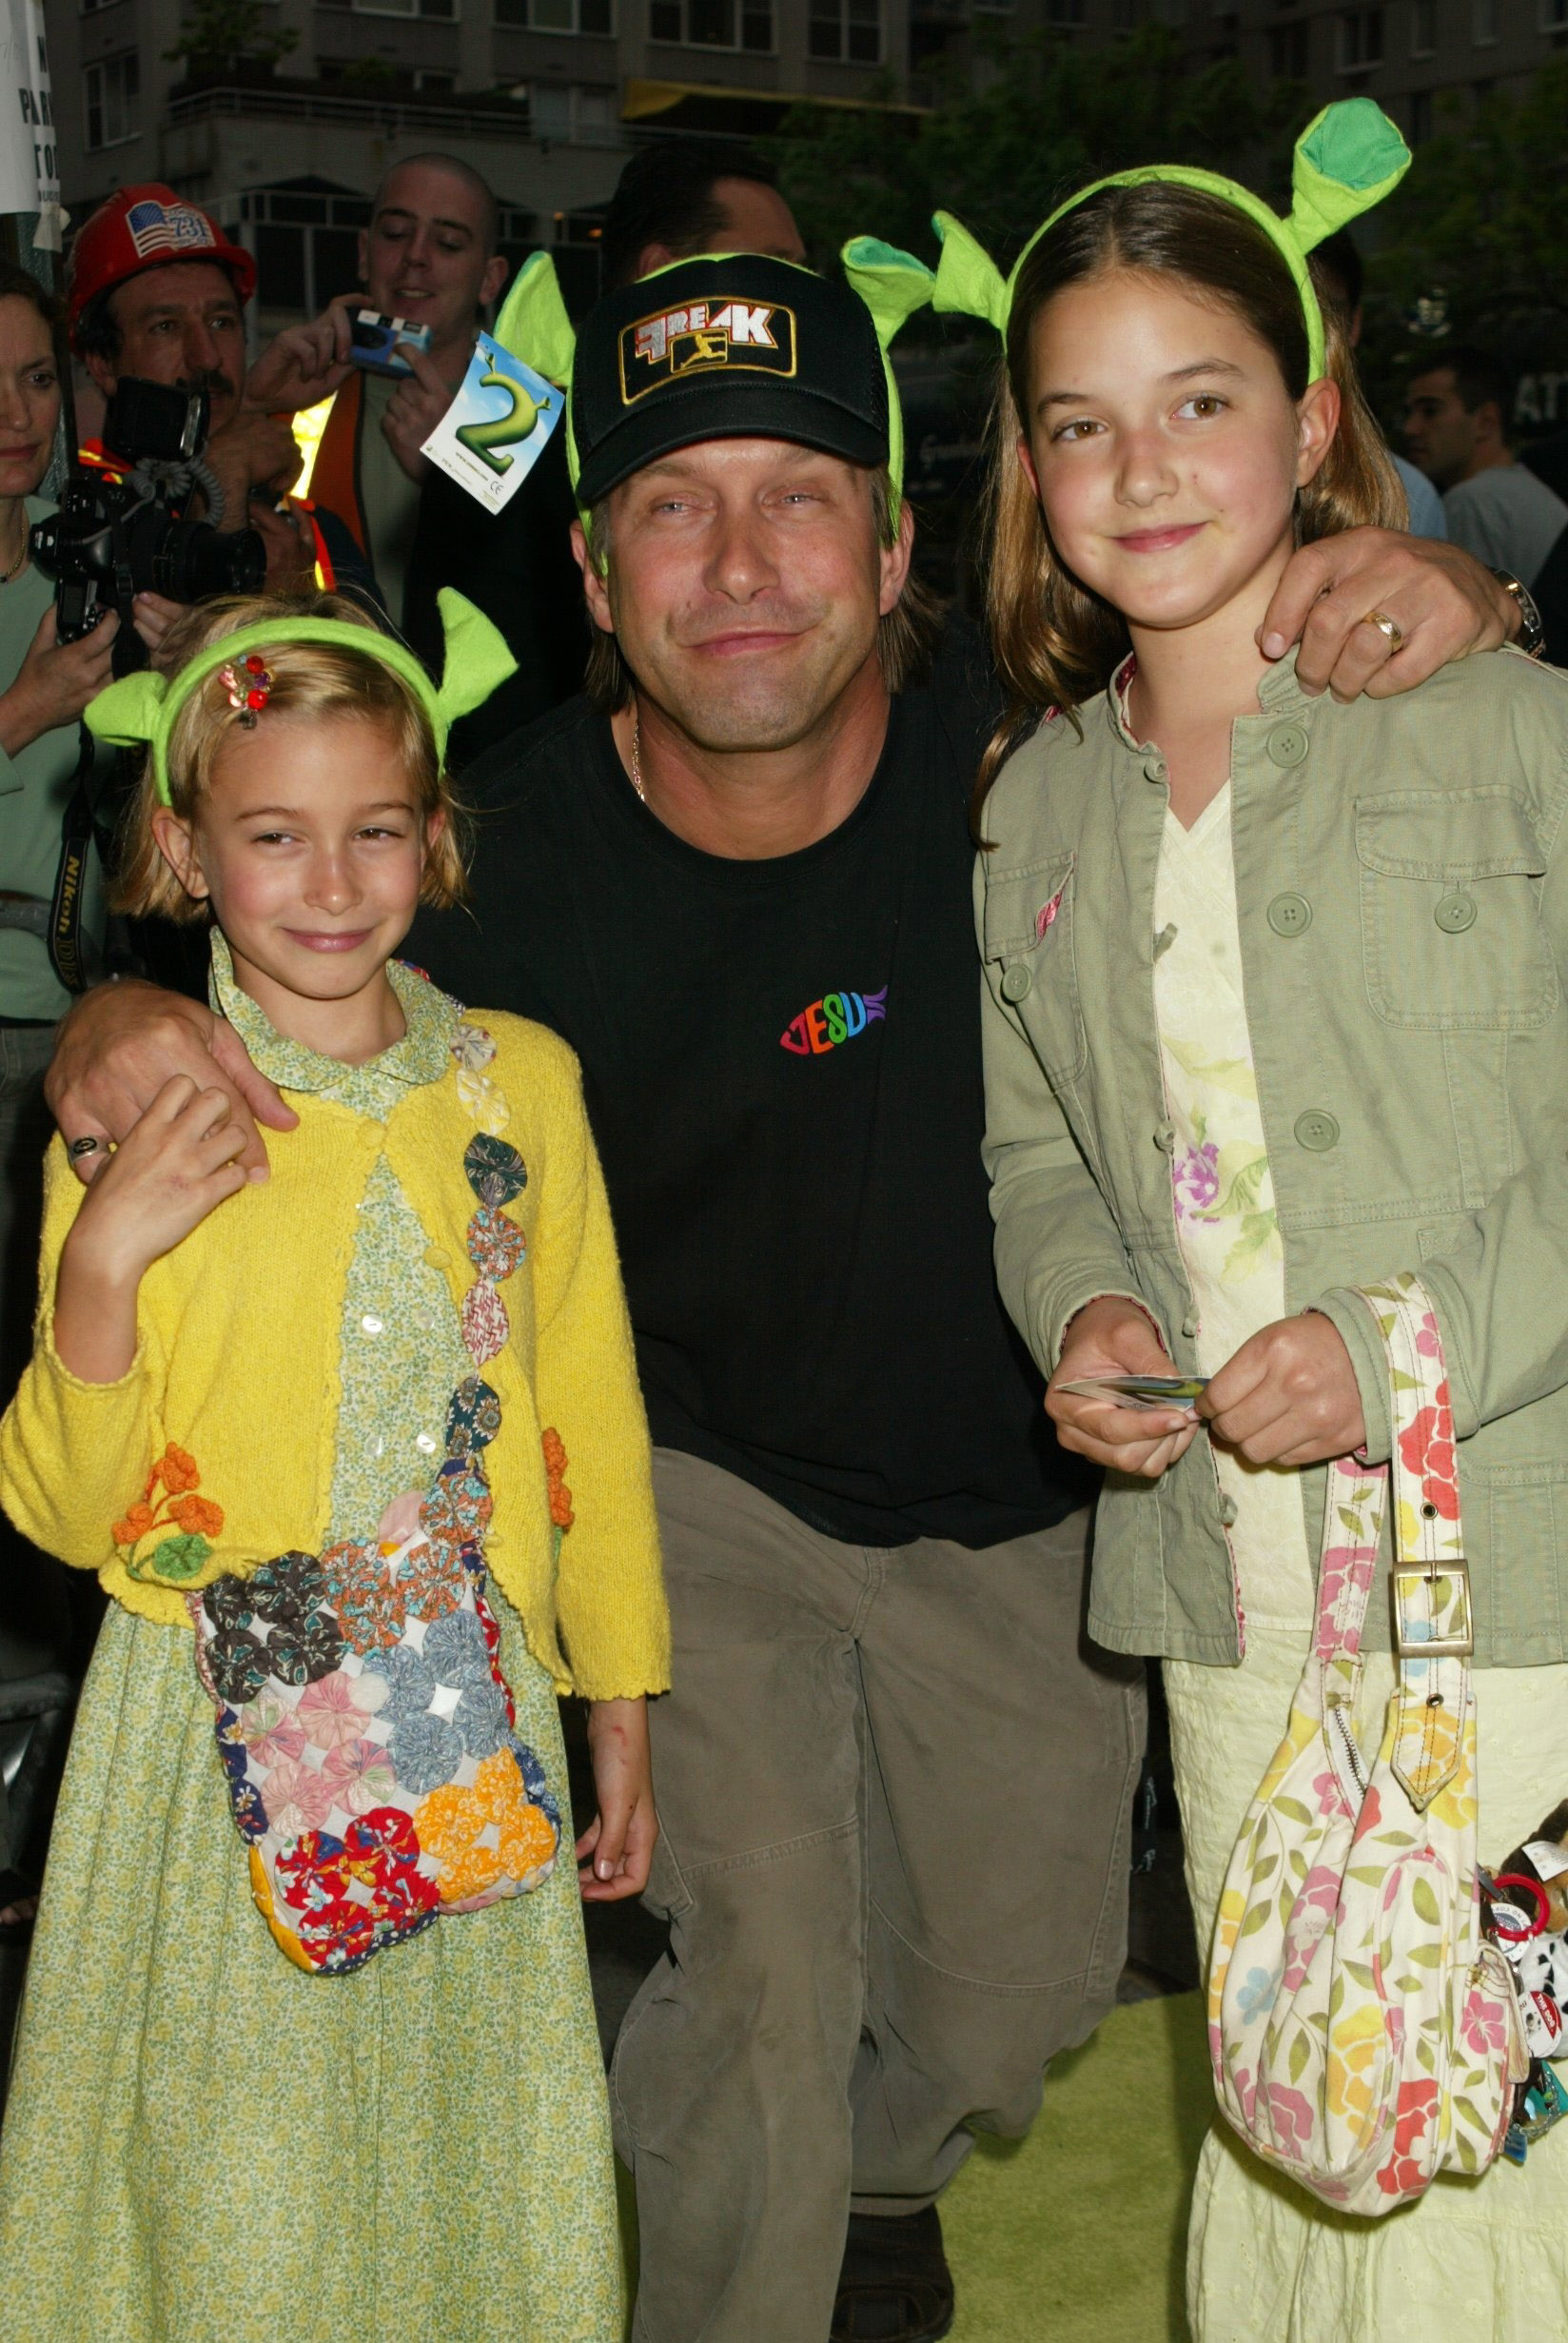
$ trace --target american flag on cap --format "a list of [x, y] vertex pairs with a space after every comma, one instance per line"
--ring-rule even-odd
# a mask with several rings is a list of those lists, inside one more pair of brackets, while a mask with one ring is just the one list
[[215, 247], [218, 241], [206, 215], [193, 207], [183, 204], [167, 205], [147, 197], [131, 206], [126, 216], [126, 224], [139, 259], [160, 250], [179, 253]]

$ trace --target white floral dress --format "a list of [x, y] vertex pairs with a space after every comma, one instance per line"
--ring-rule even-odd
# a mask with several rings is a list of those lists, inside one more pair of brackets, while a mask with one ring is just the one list
[[[1217, 2117], [1200, 2158], [1189, 2236], [1187, 2311], [1195, 2343], [1532, 2343], [1559, 2331], [1568, 2295], [1568, 2125], [1533, 2149], [1522, 2170], [1502, 2164], [1477, 2183], [1441, 2179], [1417, 2206], [1375, 2222], [1331, 2213], [1264, 2167]], [[1173, 1197], [1177, 1232], [1195, 1305], [1199, 1372], [1215, 1372], [1251, 1333], [1285, 1314], [1284, 1264], [1245, 1014], [1227, 786], [1187, 832], [1168, 814], [1156, 889], [1154, 996], [1173, 1146]], [[1168, 1660], [1164, 1663], [1189, 1890], [1205, 1958], [1226, 1865], [1248, 1803], [1280, 1742], [1310, 1641], [1319, 1523], [1307, 1524], [1296, 1472], [1248, 1467], [1217, 1447], [1212, 1450], [1234, 1564], [1245, 1656], [1236, 1669]], [[1483, 1850], [1496, 1858], [1531, 1834], [1568, 1789], [1568, 1668], [1477, 1671]], [[1393, 1676], [1387, 1657], [1368, 1661], [1361, 1730], [1374, 1746]]]

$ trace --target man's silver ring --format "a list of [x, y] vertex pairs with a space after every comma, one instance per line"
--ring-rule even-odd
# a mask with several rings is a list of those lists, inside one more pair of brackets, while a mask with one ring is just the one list
[[69, 1142], [69, 1153], [72, 1159], [81, 1159], [100, 1150], [101, 1142], [98, 1137], [91, 1135], [84, 1135]]
[[1375, 609], [1365, 614], [1362, 622], [1372, 625], [1385, 637], [1392, 649], [1398, 650], [1404, 639], [1402, 630], [1395, 620], [1384, 612]]

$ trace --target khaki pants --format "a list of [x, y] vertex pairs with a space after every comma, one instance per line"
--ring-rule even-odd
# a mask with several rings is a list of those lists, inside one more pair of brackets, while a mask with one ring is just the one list
[[1089, 1515], [978, 1552], [930, 1539], [893, 1549], [860, 1547], [821, 1536], [736, 1477], [683, 1454], [657, 1452], [656, 1482], [675, 1632], [674, 1692], [652, 1705], [654, 1765], [662, 1833], [647, 1901], [672, 1922], [672, 1946], [628, 2011], [611, 2076], [618, 2149], [635, 2172], [642, 2250], [635, 2343], [826, 2343], [849, 2210], [909, 2214], [931, 2202], [964, 2159], [973, 2128], [1021, 2136], [1037, 2112], [1047, 2060], [1088, 2034], [1111, 2002], [1124, 1956], [1130, 1809], [1145, 1735], [1142, 1669], [1088, 1647], [1081, 1631]]

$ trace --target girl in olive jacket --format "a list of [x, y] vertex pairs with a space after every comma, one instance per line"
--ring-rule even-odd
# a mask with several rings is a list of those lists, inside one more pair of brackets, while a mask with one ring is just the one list
[[[1009, 399], [990, 597], [999, 654], [1016, 703], [981, 817], [976, 883], [997, 1268], [1005, 1300], [1050, 1383], [1047, 1403], [1065, 1443], [1108, 1467], [1096, 1533], [1089, 1628], [1104, 1644], [1165, 1660], [1189, 1883], [1205, 1947], [1242, 1817], [1280, 1741], [1309, 1644], [1326, 1459], [1390, 1453], [1388, 1373], [1373, 1319], [1347, 1289], [1410, 1268], [1436, 1300], [1452, 1387], [1473, 1580], [1484, 1855], [1518, 1843], [1568, 1789], [1568, 1027], [1558, 968], [1568, 942], [1568, 689], [1518, 654], [1469, 660], [1400, 698], [1314, 699], [1257, 647], [1265, 609], [1296, 542], [1363, 522], [1401, 522], [1403, 502], [1339, 340], [1275, 232], [1215, 187], [1130, 174], [1063, 208], [1029, 248], [1007, 291]], [[1564, 2285], [1558, 2142], [1460, 2195], [1441, 2184], [1411, 2213], [1373, 2227], [1329, 2214], [1272, 2176], [1222, 2127], [1206, 2142], [1193, 2215], [1188, 2313], [1199, 2342], [1372, 2343], [1398, 2333], [1521, 2336]], [[1170, 1370], [1210, 1378], [1200, 1414], [1142, 1413], [1065, 1390], [1084, 1377]], [[1375, 1743], [1392, 1664], [1368, 1667], [1364, 1718]], [[1398, 644], [1398, 608], [1364, 621]]]

